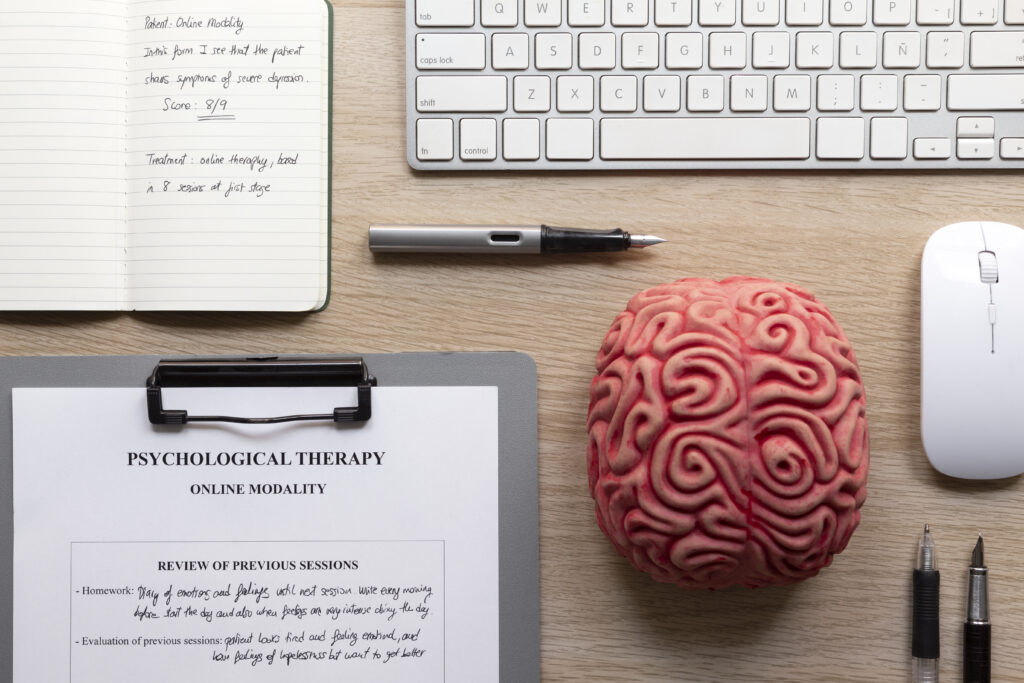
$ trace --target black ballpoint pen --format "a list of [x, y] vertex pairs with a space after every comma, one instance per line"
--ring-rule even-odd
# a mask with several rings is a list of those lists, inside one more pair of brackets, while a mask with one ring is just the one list
[[913, 574], [913, 611], [912, 634], [913, 683], [936, 683], [939, 679], [939, 574], [935, 560], [935, 548], [927, 523], [920, 543], [918, 562]]
[[988, 608], [987, 572], [984, 561], [983, 540], [980, 533], [972, 554], [968, 583], [967, 616], [964, 627], [963, 683], [990, 683], [991, 630]]
[[487, 226], [483, 225], [392, 225], [374, 224], [369, 227], [369, 247], [373, 252], [465, 253], [504, 253], [537, 254], [603, 252], [624, 251], [631, 248], [642, 248], [662, 243], [664, 239], [650, 235], [633, 235], [621, 229], [599, 231], [538, 225]]

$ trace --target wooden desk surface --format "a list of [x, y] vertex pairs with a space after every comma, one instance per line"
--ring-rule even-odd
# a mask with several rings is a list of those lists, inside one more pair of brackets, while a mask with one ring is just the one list
[[[333, 298], [327, 311], [310, 315], [0, 313], [0, 355], [103, 354], [315, 353], [514, 349], [531, 353], [539, 368], [542, 678], [552, 681], [909, 681], [910, 572], [922, 524], [932, 524], [942, 575], [943, 678], [959, 681], [966, 568], [977, 532], [984, 532], [991, 580], [995, 681], [1024, 680], [1024, 661], [1017, 650], [1024, 627], [1024, 566], [1018, 555], [1024, 541], [1024, 480], [966, 484], [936, 474], [925, 458], [919, 439], [919, 263], [924, 242], [934, 229], [967, 218], [1024, 224], [1024, 187], [1019, 174], [790, 173], [720, 172], [677, 173], [416, 175], [404, 158], [404, 5], [402, 0], [336, 0]], [[687, 276], [724, 277], [737, 274], [758, 275], [801, 284], [829, 306], [854, 344], [867, 390], [872, 452], [869, 492], [861, 524], [847, 550], [816, 578], [789, 588], [694, 593], [655, 583], [619, 558], [597, 528], [587, 487], [585, 419], [594, 358], [604, 332], [632, 294], [644, 288]], [[534, 223], [613, 227], [659, 234], [671, 241], [645, 253], [570, 258], [372, 257], [366, 247], [367, 225], [371, 222]]]

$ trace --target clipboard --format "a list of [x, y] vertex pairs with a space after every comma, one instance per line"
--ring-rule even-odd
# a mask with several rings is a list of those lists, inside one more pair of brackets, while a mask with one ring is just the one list
[[[0, 614], [0, 681], [13, 678], [13, 501], [12, 387], [64, 388], [149, 387], [151, 413], [154, 403], [152, 392], [160, 386], [222, 385], [225, 381], [273, 386], [282, 383], [280, 372], [299, 370], [299, 377], [309, 377], [311, 362], [322, 361], [341, 375], [322, 381], [329, 386], [358, 386], [359, 406], [334, 406], [323, 415], [283, 417], [356, 422], [372, 418], [372, 386], [496, 386], [498, 390], [499, 473], [498, 509], [499, 529], [499, 679], [504, 682], [539, 681], [539, 579], [537, 449], [537, 367], [528, 355], [512, 352], [483, 352], [475, 353], [407, 353], [352, 356], [284, 356], [241, 359], [232, 357], [202, 359], [197, 362], [222, 376], [197, 380], [173, 369], [154, 380], [156, 368], [167, 356], [59, 357], [0, 357], [0, 486], [7, 502], [0, 514], [0, 542], [6, 557], [0, 566]], [[243, 365], [263, 367], [264, 383], [245, 374]], [[173, 359], [194, 368], [198, 359]], [[167, 412], [186, 412], [180, 406], [172, 406]], [[180, 414], [170, 422], [182, 424]], [[266, 371], [272, 365], [285, 370]], [[191, 421], [210, 416], [189, 416]], [[244, 371], [232, 377], [232, 369]], [[295, 385], [295, 376], [285, 379]]]

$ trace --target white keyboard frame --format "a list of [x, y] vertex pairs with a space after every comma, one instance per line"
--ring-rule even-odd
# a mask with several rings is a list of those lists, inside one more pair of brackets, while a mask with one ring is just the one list
[[[608, 23], [599, 27], [569, 27], [566, 22], [566, 0], [548, 0], [562, 3], [563, 25], [556, 27], [527, 27], [523, 25], [523, 0], [505, 0], [519, 6], [519, 26], [512, 28], [480, 27], [480, 0], [476, 0], [475, 27], [453, 28], [417, 27], [415, 15], [416, 0], [406, 0], [406, 85], [407, 161], [413, 169], [424, 171], [593, 170], [702, 170], [725, 169], [787, 170], [939, 170], [1024, 169], [1024, 159], [1004, 159], [1000, 157], [1000, 137], [1024, 137], [1024, 111], [946, 111], [946, 82], [948, 75], [964, 73], [1024, 74], [1024, 68], [972, 69], [969, 65], [970, 32], [977, 31], [1024, 31], [1024, 25], [1005, 25], [1001, 0], [1000, 17], [996, 25], [963, 25], [959, 23], [960, 0], [955, 1], [956, 20], [950, 25], [872, 26], [873, 1], [868, 0], [868, 23], [863, 26], [830, 26], [827, 22], [828, 2], [824, 8], [826, 22], [819, 26], [785, 26], [784, 18], [775, 26], [743, 26], [739, 19], [741, 0], [737, 0], [737, 23], [732, 26], [700, 26], [696, 21], [696, 0], [694, 4], [694, 20], [688, 27], [655, 26], [653, 2], [647, 27], [616, 27]], [[553, 86], [551, 110], [541, 113], [517, 113], [512, 109], [514, 76], [527, 75], [557, 77], [563, 75], [637, 75], [683, 75], [682, 87], [685, 93], [685, 75], [716, 75], [727, 76], [739, 74], [802, 74], [812, 76], [811, 110], [807, 112], [734, 113], [727, 110], [710, 114], [686, 112], [685, 102], [679, 112], [670, 115], [644, 112], [640, 104], [636, 113], [602, 113], [596, 100], [592, 113], [558, 113]], [[812, 119], [808, 159], [792, 160], [605, 160], [600, 157], [599, 131], [601, 118], [633, 117], [646, 119], [665, 116], [690, 118], [785, 117]], [[834, 47], [838, 56], [838, 34], [843, 31], [873, 31], [878, 34], [878, 57], [875, 69], [840, 69], [837, 63], [829, 69], [797, 69], [792, 62], [787, 69], [709, 69], [706, 57], [700, 70], [665, 69], [665, 32], [702, 33], [705, 48], [711, 32], [747, 32], [747, 52], [750, 56], [750, 34], [756, 31], [789, 32], [792, 56], [798, 31], [833, 31], [837, 36]], [[858, 117], [864, 118], [867, 131], [872, 117], [907, 117], [911, 126], [906, 159], [881, 160], [870, 158], [870, 136], [866, 131], [864, 154], [860, 160], [829, 160], [816, 158], [816, 120], [820, 117]], [[508, 83], [508, 109], [503, 113], [418, 113], [416, 103], [416, 76], [467, 75], [506, 75]], [[922, 65], [927, 31], [963, 31], [965, 35], [965, 66], [951, 69], [887, 69], [881, 66], [882, 34], [887, 31], [905, 31], [918, 30], [922, 35]], [[817, 75], [851, 74], [857, 77], [856, 96], [860, 96], [860, 76], [874, 74], [895, 74], [901, 78], [897, 110], [884, 112], [816, 112]], [[495, 70], [490, 67], [491, 33], [528, 33], [532, 51], [536, 33], [573, 33], [573, 67], [568, 70], [538, 70], [532, 65], [524, 70]], [[659, 33], [660, 66], [656, 69], [623, 69], [620, 64], [611, 70], [582, 70], [578, 68], [578, 33], [592, 32], [616, 33], [616, 46], [621, 45], [621, 33], [646, 31]], [[416, 35], [423, 33], [485, 33], [487, 48], [487, 68], [477, 71], [419, 70], [416, 66]], [[544, 158], [546, 118], [588, 118], [594, 119], [594, 158], [588, 161], [555, 161]], [[535, 161], [507, 161], [502, 158], [501, 123], [504, 118], [540, 118], [540, 159]], [[461, 160], [458, 147], [459, 122], [463, 118], [494, 118], [497, 123], [497, 158], [492, 161]], [[416, 121], [420, 118], [452, 119], [455, 133], [454, 155], [451, 161], [420, 161], [416, 153]], [[992, 159], [957, 159], [956, 121], [964, 117], [993, 117], [995, 126], [994, 155]], [[902, 97], [902, 77], [911, 74], [939, 74], [944, 80], [940, 110], [936, 112], [904, 111]], [[951, 139], [951, 158], [943, 160], [922, 160], [913, 158], [914, 137], [943, 137]]]

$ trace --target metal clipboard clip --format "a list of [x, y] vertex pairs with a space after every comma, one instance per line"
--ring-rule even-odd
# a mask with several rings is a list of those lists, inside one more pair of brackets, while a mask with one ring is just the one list
[[[284, 360], [277, 357], [238, 359], [164, 360], [158, 363], [146, 382], [148, 415], [151, 423], [159, 425], [182, 425], [192, 422], [225, 422], [249, 424], [267, 424], [297, 421], [331, 420], [336, 423], [366, 422], [371, 418], [371, 388], [377, 384], [376, 378], [370, 375], [362, 358]], [[331, 413], [248, 418], [216, 415], [193, 416], [182, 410], [168, 410], [163, 407], [162, 388], [167, 387], [241, 387], [320, 386], [357, 387], [357, 405], [353, 407], [335, 407]]]

